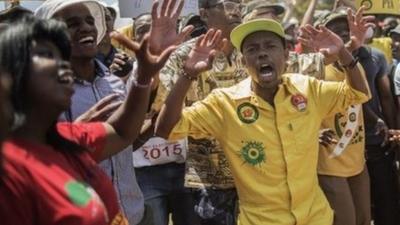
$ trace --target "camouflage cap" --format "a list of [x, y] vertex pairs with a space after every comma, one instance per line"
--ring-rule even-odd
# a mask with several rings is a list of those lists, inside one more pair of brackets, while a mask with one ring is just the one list
[[338, 19], [347, 19], [347, 8], [341, 7], [331, 13], [323, 14], [315, 21], [314, 26], [323, 25], [325, 26], [334, 21]]
[[224, 0], [199, 0], [199, 8], [207, 8], [211, 6], [213, 6], [223, 1]]
[[285, 11], [284, 5], [280, 2], [276, 0], [252, 0], [247, 3], [242, 13], [243, 18], [244, 17], [252, 12], [253, 10], [263, 8], [271, 8], [275, 9], [277, 15], [280, 15], [284, 13]]

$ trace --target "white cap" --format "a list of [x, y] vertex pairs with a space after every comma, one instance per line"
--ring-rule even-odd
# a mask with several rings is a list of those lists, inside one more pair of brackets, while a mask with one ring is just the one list
[[104, 36], [106, 31], [105, 17], [105, 13], [103, 7], [98, 0], [46, 0], [35, 12], [35, 16], [36, 16], [42, 19], [50, 19], [58, 12], [65, 8], [75, 4], [84, 4], [89, 10], [91, 14], [95, 20], [95, 25], [98, 33], [97, 38], [97, 43], [100, 43]]

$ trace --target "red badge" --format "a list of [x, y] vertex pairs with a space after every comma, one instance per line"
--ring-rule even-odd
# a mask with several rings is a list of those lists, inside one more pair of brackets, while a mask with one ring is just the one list
[[303, 112], [306, 110], [307, 106], [307, 100], [303, 95], [299, 94], [295, 95], [293, 95], [291, 99], [291, 101], [292, 105], [296, 107], [298, 111]]
[[350, 129], [346, 131], [345, 134], [346, 137], [351, 137], [353, 133], [352, 130], [351, 131]]

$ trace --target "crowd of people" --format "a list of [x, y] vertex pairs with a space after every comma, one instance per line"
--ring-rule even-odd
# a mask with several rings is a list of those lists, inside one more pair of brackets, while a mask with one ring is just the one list
[[154, 1], [150, 12], [136, 16], [130, 26], [119, 31], [114, 28], [117, 11], [99, 0], [46, 0], [34, 13], [18, 5], [0, 12], [0, 223], [6, 225], [106, 225], [361, 225], [400, 225], [400, 16], [367, 14], [365, 5], [357, 9], [349, 0], [337, 0], [332, 11], [316, 11], [317, 0], [312, 0], [302, 20], [282, 18], [287, 10], [282, 1], [266, 0], [199, 0], [199, 15], [180, 16], [185, 0]]

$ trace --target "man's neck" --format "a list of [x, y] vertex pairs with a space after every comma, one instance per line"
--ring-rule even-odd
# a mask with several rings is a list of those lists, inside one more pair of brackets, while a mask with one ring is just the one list
[[91, 82], [94, 80], [95, 76], [95, 63], [93, 58], [71, 58], [71, 65], [74, 72], [77, 78], [90, 82]]
[[278, 86], [271, 88], [264, 88], [257, 84], [256, 82], [252, 81], [251, 86], [252, 91], [258, 96], [260, 97], [274, 107], [274, 98], [278, 90]]
[[112, 45], [110, 44], [105, 45], [99, 46], [99, 53], [104, 54], [102, 55], [107, 56], [111, 53], [112, 49]]

